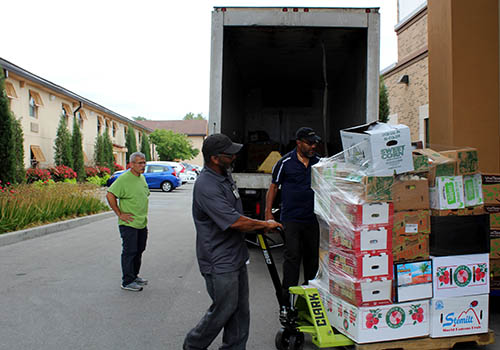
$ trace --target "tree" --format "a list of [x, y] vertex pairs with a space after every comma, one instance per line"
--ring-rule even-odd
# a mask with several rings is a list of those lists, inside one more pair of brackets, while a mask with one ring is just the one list
[[98, 134], [95, 141], [94, 146], [94, 159], [95, 165], [100, 166], [104, 166], [105, 162], [105, 157], [103, 143], [103, 136], [100, 134]]
[[149, 138], [147, 134], [143, 133], [142, 134], [141, 145], [140, 152], [144, 154], [145, 154], [146, 159], [144, 160], [149, 161], [151, 160], [151, 154]]
[[138, 121], [143, 121], [148, 120], [147, 118], [140, 116], [136, 116], [138, 117], [132, 117], [133, 120]]
[[77, 121], [75, 115], [73, 120], [72, 145], [72, 150], [73, 170], [77, 173], [77, 177], [80, 181], [84, 180], [85, 176], [84, 160], [82, 142], [82, 136], [80, 131], [80, 127]]
[[109, 129], [107, 126], [106, 129], [102, 139], [103, 155], [103, 165], [107, 167], [112, 171], [110, 172], [114, 172], [114, 164], [115, 160], [113, 154], [113, 145], [111, 140], [109, 136]]
[[24, 155], [24, 136], [22, 126], [20, 120], [14, 117], [13, 120], [13, 129], [14, 147], [15, 169], [15, 183], [21, 183], [25, 181]]
[[178, 159], [185, 160], [195, 158], [199, 153], [199, 149], [193, 149], [191, 141], [187, 137], [186, 135], [176, 133], [170, 130], [156, 129], [150, 136], [151, 141], [156, 145], [156, 150], [161, 158], [159, 159], [165, 161]]
[[205, 120], [205, 119], [201, 113], [198, 113], [195, 117], [194, 113], [190, 112], [184, 116], [183, 120]]
[[384, 80], [382, 76], [380, 76], [379, 85], [379, 121], [386, 123], [387, 123], [389, 119], [390, 109], [388, 99], [388, 92]]
[[55, 153], [54, 158], [56, 165], [64, 165], [73, 168], [72, 155], [72, 144], [71, 135], [68, 130], [65, 116], [61, 115], [57, 131], [56, 138], [54, 142], [54, 151]]
[[128, 127], [126, 139], [126, 145], [125, 143], [127, 150], [126, 157], [126, 161], [129, 162], [129, 158], [131, 154], [137, 151], [137, 143], [134, 129], [132, 128], [130, 124], [129, 123]]
[[12, 156], [14, 151], [14, 145], [15, 147], [13, 132], [13, 122], [14, 118], [10, 110], [10, 103], [5, 90], [5, 80], [3, 68], [0, 65], [0, 145], [0, 179], [2, 186], [8, 182], [12, 183], [15, 182], [16, 176], [15, 171], [16, 167], [15, 163], [16, 159]]

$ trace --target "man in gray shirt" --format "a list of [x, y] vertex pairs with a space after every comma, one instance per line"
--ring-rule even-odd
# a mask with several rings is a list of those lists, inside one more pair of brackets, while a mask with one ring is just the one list
[[243, 215], [242, 203], [236, 185], [231, 177], [229, 169], [242, 145], [233, 142], [224, 134], [212, 134], [205, 139], [202, 148], [205, 165], [194, 186], [192, 212], [197, 234], [196, 249], [200, 271], [205, 280], [208, 293], [212, 300], [212, 304], [196, 327], [187, 334], [183, 346], [183, 350], [207, 349], [223, 328], [223, 344], [219, 349], [245, 350], [249, 332], [249, 292], [246, 262], [249, 256], [244, 237], [244, 232], [260, 230], [267, 232], [283, 226], [274, 220], [262, 221], [249, 218]]

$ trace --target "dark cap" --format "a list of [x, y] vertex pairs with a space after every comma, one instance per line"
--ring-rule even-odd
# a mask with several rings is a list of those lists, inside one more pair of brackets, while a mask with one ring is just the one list
[[297, 140], [301, 140], [303, 139], [312, 142], [318, 142], [322, 139], [320, 137], [316, 135], [315, 131], [311, 128], [307, 127], [300, 127], [296, 132], [296, 138]]
[[243, 145], [238, 143], [233, 143], [229, 137], [223, 134], [211, 134], [204, 140], [202, 148], [202, 153], [207, 156], [211, 156], [223, 153], [228, 154], [235, 154], [240, 151]]

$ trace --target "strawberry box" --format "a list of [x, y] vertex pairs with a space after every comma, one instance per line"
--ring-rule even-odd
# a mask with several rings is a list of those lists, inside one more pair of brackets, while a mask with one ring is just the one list
[[330, 245], [333, 247], [338, 247], [355, 254], [364, 253], [370, 253], [374, 254], [392, 249], [392, 243], [391, 228], [387, 226], [368, 227], [355, 229], [332, 225], [330, 229]]
[[437, 257], [432, 257], [433, 267], [433, 293], [435, 298], [472, 295], [483, 294], [489, 293], [489, 254], [471, 254], [469, 255], [461, 255]]
[[397, 302], [403, 302], [422, 299], [432, 298], [433, 294], [432, 281], [432, 260], [423, 260], [421, 261], [407, 262], [394, 264], [395, 286], [394, 300]]
[[361, 279], [366, 278], [379, 279], [384, 278], [389, 279], [393, 279], [393, 262], [392, 253], [388, 251], [376, 254], [352, 254], [341, 249], [331, 248], [329, 256], [329, 268], [340, 270], [355, 279]]
[[366, 279], [360, 280], [354, 279], [341, 271], [332, 268], [329, 272], [329, 290], [331, 294], [335, 295], [352, 304], [358, 306], [371, 306], [388, 304], [392, 304], [392, 280], [385, 279], [376, 280]]
[[442, 337], [459, 336], [471, 334], [484, 333], [488, 332], [488, 314], [489, 294], [477, 295], [445, 298], [439, 297], [431, 299], [430, 308], [431, 319], [430, 322], [430, 337], [435, 338]]
[[429, 300], [421, 300], [414, 302], [367, 307], [357, 307], [335, 296], [320, 290], [320, 295], [325, 306], [327, 315], [332, 326], [359, 344], [426, 336], [429, 334], [430, 319], [429, 308]]
[[337, 225], [352, 228], [377, 225], [390, 226], [392, 225], [393, 209], [393, 204], [389, 202], [375, 202], [359, 204], [350, 203], [340, 198], [332, 198], [332, 205], [331, 210], [334, 221]]

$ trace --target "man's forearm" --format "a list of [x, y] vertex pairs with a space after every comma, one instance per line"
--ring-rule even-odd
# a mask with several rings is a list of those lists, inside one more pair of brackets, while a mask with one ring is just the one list
[[109, 191], [106, 195], [106, 200], [107, 198], [108, 203], [111, 208], [115, 213], [119, 218], [121, 214], [121, 213], [120, 209], [119, 209], [116, 197], [111, 193]]
[[272, 216], [272, 207], [277, 194], [278, 188], [276, 184], [271, 184], [267, 192], [266, 197], [266, 209], [265, 207], [266, 218], [271, 218]]
[[272, 226], [266, 221], [258, 220], [254, 219], [244, 216], [240, 216], [240, 218], [234, 223], [230, 226], [233, 229], [244, 232], [259, 230], [265, 230], [270, 228]]

